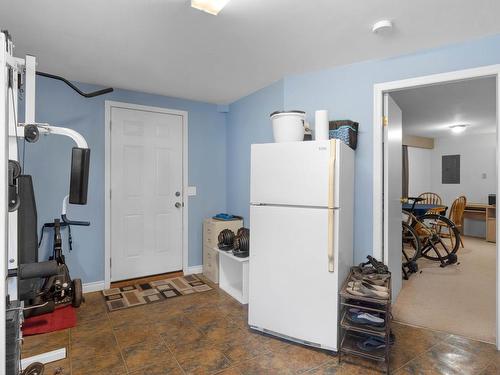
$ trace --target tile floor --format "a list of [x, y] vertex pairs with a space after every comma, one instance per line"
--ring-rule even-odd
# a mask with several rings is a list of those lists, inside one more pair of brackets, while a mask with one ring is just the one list
[[[25, 338], [23, 357], [67, 346], [69, 355], [67, 359], [48, 365], [45, 374], [52, 375], [58, 367], [63, 370], [58, 374], [89, 375], [119, 375], [202, 374], [237, 375], [292, 374], [324, 375], [341, 374], [380, 374], [380, 370], [371, 364], [350, 358], [350, 363], [343, 361], [340, 365], [336, 356], [326, 352], [291, 344], [250, 331], [247, 326], [247, 309], [217, 288], [211, 291], [177, 298], [155, 304], [108, 313], [100, 293], [86, 294], [86, 302], [78, 311], [78, 326], [69, 330]], [[397, 341], [392, 352], [392, 368], [397, 375], [410, 374], [500, 374], [500, 353], [491, 345], [433, 331], [394, 324], [394, 331]]]

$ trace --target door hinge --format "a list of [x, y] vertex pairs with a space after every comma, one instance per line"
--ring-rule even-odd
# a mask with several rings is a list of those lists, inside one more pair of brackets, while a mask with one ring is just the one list
[[110, 270], [112, 266], [112, 258], [110, 258], [110, 263], [109, 261]]
[[112, 191], [110, 188], [109, 193], [109, 199], [111, 200], [112, 195]]
[[383, 116], [382, 121], [383, 119], [383, 126], [388, 126], [388, 118], [387, 116]]

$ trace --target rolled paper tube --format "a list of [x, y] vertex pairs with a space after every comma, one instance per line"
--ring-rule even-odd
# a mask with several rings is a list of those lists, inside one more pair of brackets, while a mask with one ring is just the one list
[[328, 111], [326, 110], [319, 110], [315, 112], [315, 140], [328, 140], [329, 138], [329, 130]]

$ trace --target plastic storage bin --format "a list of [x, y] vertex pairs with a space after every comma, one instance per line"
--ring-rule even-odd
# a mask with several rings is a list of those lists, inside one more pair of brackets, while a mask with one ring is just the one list
[[354, 150], [357, 148], [357, 144], [358, 130], [359, 124], [350, 120], [338, 120], [334, 121], [329, 121], [329, 139], [339, 139], [349, 146]]

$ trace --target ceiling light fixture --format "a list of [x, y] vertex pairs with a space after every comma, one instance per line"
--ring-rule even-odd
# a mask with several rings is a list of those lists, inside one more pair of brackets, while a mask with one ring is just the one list
[[453, 134], [459, 134], [465, 131], [467, 126], [465, 125], [453, 125], [449, 127]]
[[376, 22], [372, 27], [372, 32], [375, 34], [379, 34], [386, 33], [392, 30], [393, 26], [393, 25], [392, 21], [388, 20], [383, 20]]
[[213, 15], [217, 15], [229, 2], [231, 0], [191, 0], [191, 7], [205, 12]]

